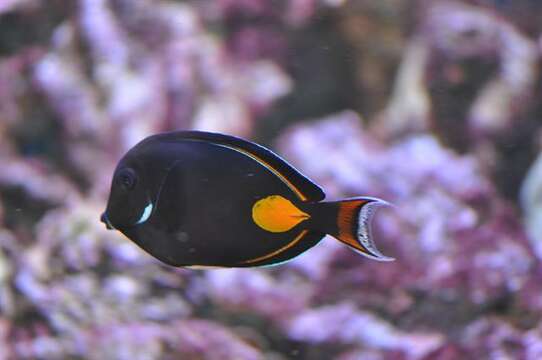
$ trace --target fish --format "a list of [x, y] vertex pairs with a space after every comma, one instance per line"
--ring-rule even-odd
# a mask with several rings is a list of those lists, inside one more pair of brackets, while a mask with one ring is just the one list
[[109, 198], [101, 219], [108, 229], [118, 230], [145, 251], [162, 262], [171, 266], [195, 268], [216, 267], [234, 268], [271, 266], [287, 262], [319, 243], [327, 234], [335, 238], [359, 254], [374, 260], [390, 261], [395, 259], [382, 254], [376, 247], [371, 234], [371, 221], [376, 209], [391, 204], [378, 198], [362, 196], [335, 201], [325, 201], [325, 193], [320, 187], [272, 151], [258, 144], [230, 135], [200, 131], [173, 131], [149, 136], [130, 149], [119, 161], [112, 177]]

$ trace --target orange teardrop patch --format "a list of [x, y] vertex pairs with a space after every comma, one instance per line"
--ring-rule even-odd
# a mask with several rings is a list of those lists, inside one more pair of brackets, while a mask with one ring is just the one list
[[264, 230], [275, 233], [288, 231], [301, 222], [309, 218], [310, 216], [299, 209], [287, 199], [279, 195], [272, 195], [259, 200], [253, 205], [252, 212], [252, 216], [255, 223]]

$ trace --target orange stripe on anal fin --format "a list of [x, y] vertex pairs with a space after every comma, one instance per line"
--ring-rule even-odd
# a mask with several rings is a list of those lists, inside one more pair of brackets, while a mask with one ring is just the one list
[[289, 249], [298, 243], [308, 232], [309, 231], [305, 229], [300, 232], [296, 238], [289, 243], [282, 247], [268, 254], [255, 258], [244, 261], [240, 264], [251, 264], [263, 261], [279, 255], [280, 254]]

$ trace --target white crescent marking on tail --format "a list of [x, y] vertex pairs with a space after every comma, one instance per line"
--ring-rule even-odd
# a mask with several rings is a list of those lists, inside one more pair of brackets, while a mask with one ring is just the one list
[[381, 206], [391, 206], [388, 202], [378, 199], [372, 199], [372, 201], [363, 206], [360, 211], [358, 221], [358, 239], [361, 243], [371, 254], [367, 254], [359, 251], [355, 251], [372, 259], [380, 261], [392, 261], [396, 259], [383, 255], [376, 247], [372, 239], [371, 232], [371, 220], [374, 214], [375, 209]]

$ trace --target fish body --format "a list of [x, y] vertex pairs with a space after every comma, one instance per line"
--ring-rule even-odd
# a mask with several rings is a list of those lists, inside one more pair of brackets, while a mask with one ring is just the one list
[[290, 260], [315, 245], [327, 234], [334, 236], [361, 254], [377, 260], [391, 260], [376, 249], [370, 235], [370, 219], [375, 208], [387, 203], [379, 199], [363, 197], [325, 203], [322, 189], [268, 149], [251, 142], [228, 135], [195, 131], [181, 131], [154, 135], [140, 142], [121, 159], [114, 173], [108, 205], [101, 219], [108, 227], [118, 230], [157, 259], [174, 266], [195, 266], [246, 267], [272, 265]]

